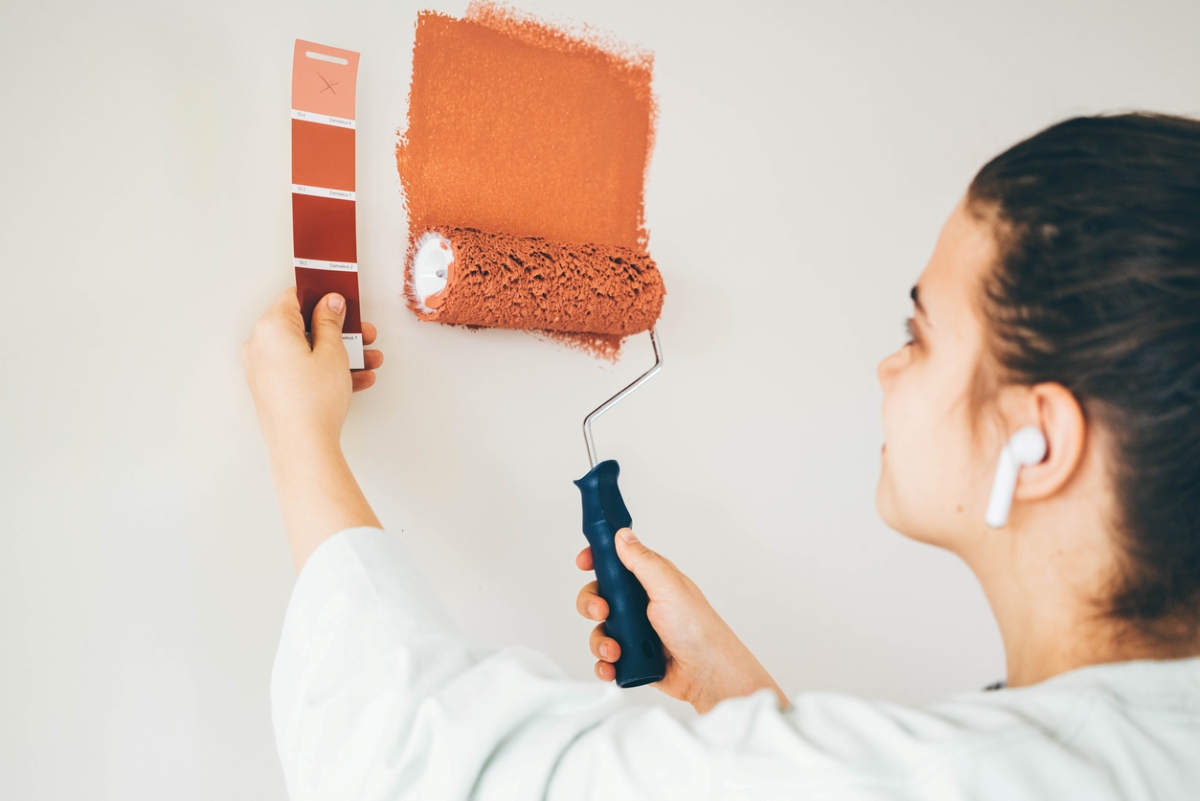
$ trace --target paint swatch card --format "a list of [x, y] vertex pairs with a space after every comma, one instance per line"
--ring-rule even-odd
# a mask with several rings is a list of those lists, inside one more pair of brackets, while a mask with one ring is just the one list
[[356, 238], [355, 153], [355, 90], [359, 53], [299, 40], [295, 42], [292, 82], [292, 194], [294, 259], [297, 293], [307, 328], [310, 324], [313, 308], [323, 296], [335, 291], [345, 297], [347, 307], [342, 337], [349, 356], [351, 369], [363, 369], [363, 346], [359, 295]]

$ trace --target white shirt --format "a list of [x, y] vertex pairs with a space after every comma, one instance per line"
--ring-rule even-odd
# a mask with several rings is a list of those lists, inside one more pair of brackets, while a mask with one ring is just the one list
[[1078, 669], [1029, 688], [972, 693], [921, 709], [822, 693], [799, 694], [788, 712], [780, 711], [771, 691], [724, 702], [689, 726], [656, 708], [629, 706], [613, 685], [570, 680], [547, 657], [516, 647], [479, 658], [453, 630], [393, 535], [367, 528], [343, 531], [319, 547], [301, 571], [289, 606], [272, 679], [273, 724], [289, 792], [295, 801], [306, 799], [730, 799], [871, 799], [875, 800], [1026, 799], [1101, 801], [1108, 799], [1200, 799], [1200, 659], [1133, 662]]

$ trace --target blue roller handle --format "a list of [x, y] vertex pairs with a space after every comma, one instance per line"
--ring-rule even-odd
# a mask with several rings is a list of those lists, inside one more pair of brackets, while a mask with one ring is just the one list
[[665, 660], [661, 640], [647, 619], [648, 596], [639, 581], [623, 564], [616, 553], [614, 537], [618, 530], [631, 526], [632, 519], [625, 505], [617, 483], [620, 468], [616, 460], [606, 460], [596, 465], [582, 478], [574, 482], [582, 494], [583, 532], [591, 547], [600, 596], [608, 603], [609, 613], [605, 626], [607, 636], [617, 641], [620, 647], [620, 657], [615, 664], [617, 684], [624, 689], [662, 680], [665, 674]]

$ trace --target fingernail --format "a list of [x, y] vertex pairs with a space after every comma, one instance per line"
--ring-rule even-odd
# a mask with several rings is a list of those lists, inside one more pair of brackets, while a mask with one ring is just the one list
[[594, 601], [588, 604], [587, 609], [590, 617], [596, 618], [598, 613], [598, 606]]
[[636, 543], [639, 541], [630, 528], [626, 528], [621, 530], [618, 534], [626, 543]]
[[330, 295], [327, 302], [330, 310], [339, 315], [344, 310], [345, 304], [344, 298], [340, 295], [335, 293]]
[[606, 659], [609, 658], [609, 648], [607, 644], [602, 644], [599, 649], [602, 657]]

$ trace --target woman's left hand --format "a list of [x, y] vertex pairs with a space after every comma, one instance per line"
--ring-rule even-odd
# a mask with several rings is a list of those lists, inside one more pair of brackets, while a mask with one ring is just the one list
[[[270, 447], [285, 439], [315, 437], [327, 444], [337, 442], [348, 410], [352, 392], [368, 388], [375, 383], [375, 371], [383, 362], [383, 354], [377, 350], [364, 351], [365, 370], [351, 372], [341, 337], [346, 301], [338, 294], [329, 294], [319, 301], [313, 312], [311, 346], [308, 340], [295, 289], [290, 288], [282, 293], [257, 323], [251, 338], [242, 347], [243, 361], [264, 436]], [[376, 328], [368, 323], [362, 323], [364, 344], [371, 345], [376, 337]]]

